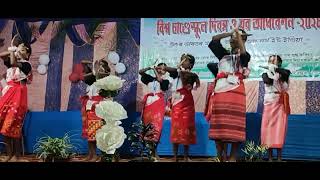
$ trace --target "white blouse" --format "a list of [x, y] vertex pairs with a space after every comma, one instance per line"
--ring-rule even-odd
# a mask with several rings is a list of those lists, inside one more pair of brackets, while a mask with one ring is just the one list
[[92, 108], [92, 106], [95, 101], [94, 101], [90, 99], [94, 96], [98, 96], [99, 95], [99, 91], [97, 87], [93, 84], [89, 86], [86, 89], [86, 93], [89, 97], [89, 101], [88, 99], [86, 106], [86, 110], [91, 110]]
[[[217, 80], [214, 91], [217, 93], [227, 92], [237, 88], [238, 87], [239, 87], [240, 82], [237, 76], [232, 75], [228, 75], [228, 77], [226, 78], [221, 78]], [[221, 73], [221, 72], [228, 73], [234, 73], [239, 71], [240, 70], [238, 66], [237, 68], [237, 63], [240, 59], [239, 60], [240, 56], [238, 55], [226, 55], [220, 60], [218, 65], [219, 69], [218, 72]]]
[[279, 101], [280, 95], [280, 93], [284, 91], [288, 91], [289, 87], [289, 84], [286, 82], [282, 82], [279, 80], [280, 74], [278, 73], [276, 73], [270, 77], [270, 73], [267, 73], [269, 78], [273, 79], [273, 84], [271, 85], [265, 84], [265, 91], [264, 100], [264, 104], [268, 104], [273, 103]]
[[183, 86], [182, 81], [180, 75], [180, 71], [178, 71], [178, 77], [174, 79], [172, 78], [168, 81], [170, 81], [171, 88], [170, 88], [173, 92], [177, 90], [182, 88]]
[[160, 83], [156, 80], [152, 81], [154, 82], [149, 82], [148, 85], [147, 84], [149, 90], [153, 93], [163, 92], [162, 91], [160, 87]]
[[[18, 82], [22, 80], [27, 78], [27, 75], [22, 71], [21, 71], [19, 67], [11, 67], [7, 69], [6, 80], [7, 82], [11, 81]], [[30, 64], [31, 63], [25, 60], [20, 60], [17, 62], [26, 62]]]

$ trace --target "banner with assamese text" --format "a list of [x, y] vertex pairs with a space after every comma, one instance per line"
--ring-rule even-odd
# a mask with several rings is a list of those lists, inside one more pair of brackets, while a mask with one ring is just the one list
[[[214, 35], [221, 33], [232, 31], [234, 27], [238, 27], [253, 35], [249, 37], [245, 45], [247, 50], [251, 55], [251, 59], [249, 66], [251, 71], [249, 79], [253, 79], [260, 78], [262, 73], [266, 70], [259, 68], [259, 65], [266, 65], [269, 56], [273, 54], [281, 55], [283, 62], [283, 67], [290, 69], [292, 73], [291, 78], [298, 78], [315, 80], [320, 79], [320, 50], [319, 46], [320, 38], [320, 18], [144, 18], [141, 22], [141, 29], [140, 68], [151, 66], [159, 58], [158, 62], [164, 62], [170, 66], [176, 66], [180, 60], [180, 56], [184, 53], [189, 53], [195, 56], [196, 62], [193, 71], [197, 73], [202, 81], [212, 81], [213, 77], [206, 65], [210, 62], [217, 62], [218, 60], [207, 46]], [[221, 42], [226, 49], [230, 49], [229, 38], [225, 38]]]

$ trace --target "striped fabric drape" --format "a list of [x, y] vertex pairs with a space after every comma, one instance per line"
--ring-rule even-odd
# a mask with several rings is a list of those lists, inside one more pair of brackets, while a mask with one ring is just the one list
[[[0, 21], [0, 38], [5, 39], [4, 46], [0, 50], [5, 50], [10, 44], [11, 39], [14, 35], [19, 34], [22, 40], [27, 43], [30, 43], [33, 51], [30, 59], [33, 69], [34, 79], [33, 83], [29, 86], [29, 107], [31, 111], [67, 111], [80, 110], [79, 96], [85, 93], [86, 86], [83, 82], [75, 83], [71, 83], [68, 78], [73, 66], [83, 60], [93, 60], [100, 59], [106, 56], [109, 51], [116, 51], [120, 56], [120, 62], [124, 63], [127, 67], [133, 67], [133, 69], [128, 68], [125, 74], [121, 75], [127, 81], [123, 90], [118, 97], [119, 100], [126, 104], [125, 95], [129, 93], [133, 94], [131, 97], [136, 97], [136, 81], [138, 77], [137, 73], [135, 69], [138, 69], [139, 53], [140, 25], [140, 19], [77, 19], [73, 20], [55, 19], [7, 19]], [[49, 54], [50, 61], [46, 75], [41, 75], [36, 71], [39, 64], [39, 57], [43, 54]], [[4, 65], [0, 62], [0, 71], [4, 73], [5, 69]], [[132, 101], [136, 100], [132, 98]]]

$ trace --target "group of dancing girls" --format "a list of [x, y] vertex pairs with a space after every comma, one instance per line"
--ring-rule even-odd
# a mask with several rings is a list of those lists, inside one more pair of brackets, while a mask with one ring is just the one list
[[[237, 159], [237, 154], [240, 144], [246, 140], [246, 99], [245, 88], [243, 80], [249, 76], [250, 72], [248, 65], [251, 58], [250, 54], [246, 51], [245, 44], [247, 37], [251, 35], [241, 29], [235, 28], [232, 32], [224, 33], [213, 36], [212, 40], [208, 46], [220, 62], [216, 63], [209, 63], [207, 66], [214, 76], [213, 83], [209, 84], [207, 99], [204, 114], [209, 123], [209, 138], [215, 141], [218, 159], [223, 162], [235, 162]], [[199, 76], [191, 71], [195, 63], [195, 57], [189, 54], [183, 54], [177, 67], [178, 68], [168, 67], [165, 63], [161, 63], [156, 66], [143, 69], [139, 71], [141, 78], [141, 82], [148, 86], [150, 93], [146, 94], [143, 100], [142, 119], [144, 124], [151, 124], [155, 127], [156, 131], [153, 141], [157, 144], [159, 143], [163, 121], [166, 111], [170, 111], [171, 121], [171, 126], [170, 139], [173, 145], [174, 160], [178, 162], [178, 148], [180, 144], [184, 146], [184, 161], [189, 161], [189, 145], [196, 144], [195, 111], [195, 107], [193, 97], [191, 92], [200, 86]], [[268, 66], [264, 67], [268, 72], [262, 74], [263, 81], [265, 85], [264, 106], [261, 129], [261, 144], [267, 147], [269, 151], [269, 161], [273, 161], [272, 156], [273, 149], [277, 149], [278, 155], [278, 161], [281, 161], [281, 155], [286, 136], [288, 116], [290, 114], [289, 97], [288, 92], [290, 71], [285, 69], [281, 68], [282, 60], [279, 55], [270, 55], [268, 62]], [[231, 51], [226, 50], [222, 45], [220, 41], [225, 38], [230, 38]], [[172, 94], [166, 103], [164, 94], [166, 90], [171, 90]], [[145, 73], [149, 70], [153, 70], [155, 77]], [[156, 160], [156, 145], [153, 150], [153, 155]], [[228, 145], [231, 144], [230, 156], [228, 153]], [[166, 76], [167, 71], [170, 76]]]
[[[171, 142], [173, 143], [174, 157], [177, 162], [178, 158], [177, 156], [179, 144], [184, 145], [184, 160], [189, 161], [189, 144], [196, 144], [195, 114], [195, 110], [193, 98], [191, 91], [194, 89], [194, 84], [196, 88], [200, 86], [200, 81], [197, 74], [191, 72], [192, 69], [195, 63], [195, 57], [189, 54], [183, 54], [177, 68], [169, 67], [165, 64], [161, 63], [154, 67], [140, 70], [141, 81], [149, 87], [152, 93], [145, 95], [143, 102], [142, 118], [144, 123], [147, 124], [151, 123], [155, 130], [154, 137], [154, 141], [157, 145], [160, 139], [160, 138], [164, 116], [165, 115], [166, 107], [164, 92], [170, 88], [172, 92], [172, 96], [169, 101], [168, 107], [169, 105], [172, 125], [171, 132]], [[153, 69], [157, 77], [153, 77], [145, 73], [146, 71]], [[170, 80], [164, 76], [167, 71], [170, 75]], [[153, 150], [153, 155], [156, 156], [156, 146]]]
[[[24, 161], [20, 158], [22, 146], [21, 139], [24, 118], [28, 110], [27, 93], [27, 84], [31, 83], [32, 79], [32, 67], [29, 61], [31, 53], [31, 45], [22, 42], [17, 35], [12, 39], [11, 46], [5, 51], [0, 53], [0, 56], [7, 68], [6, 73], [2, 75], [1, 83], [2, 89], [0, 101], [0, 133], [4, 138], [4, 143], [6, 147], [7, 157], [1, 161], [7, 162], [10, 161]], [[103, 124], [103, 120], [95, 115], [95, 105], [106, 98], [101, 96], [100, 93], [94, 85], [94, 82], [98, 79], [108, 76], [111, 71], [108, 65], [108, 62], [102, 59], [95, 62], [84, 60], [74, 68], [78, 70], [79, 79], [83, 80], [88, 86], [87, 90], [85, 95], [81, 97], [82, 109], [82, 120], [83, 124], [82, 133], [83, 138], [88, 139], [88, 147], [89, 151], [87, 156], [83, 161], [96, 161], [99, 159], [96, 153], [96, 148], [95, 133]]]
[[[212, 38], [209, 47], [218, 59], [219, 63], [209, 63], [208, 68], [215, 77], [209, 88], [206, 106], [204, 114], [210, 125], [209, 132], [209, 138], [215, 140], [218, 158], [222, 161], [236, 161], [239, 144], [246, 140], [246, 98], [243, 80], [249, 76], [248, 64], [250, 60], [250, 54], [246, 51], [245, 44], [248, 34], [240, 29], [236, 29], [231, 32], [217, 35]], [[156, 66], [140, 70], [141, 81], [148, 86], [152, 93], [145, 95], [143, 102], [142, 119], [145, 124], [152, 124], [155, 131], [153, 140], [156, 145], [153, 149], [153, 157], [157, 159], [156, 148], [160, 140], [164, 116], [168, 110], [171, 117], [171, 134], [170, 139], [173, 144], [174, 158], [178, 162], [178, 145], [184, 145], [184, 161], [189, 161], [189, 145], [196, 143], [195, 107], [192, 92], [200, 86], [199, 76], [191, 71], [195, 63], [195, 58], [190, 54], [183, 54], [177, 67], [169, 67], [162, 62]], [[13, 38], [11, 45], [7, 51], [0, 53], [0, 57], [8, 68], [1, 81], [3, 89], [0, 101], [0, 134], [3, 135], [6, 148], [7, 156], [4, 161], [17, 161], [20, 154], [23, 120], [28, 110], [27, 95], [27, 85], [32, 79], [32, 68], [29, 59], [31, 52], [31, 48], [29, 44], [17, 41]], [[271, 162], [273, 149], [277, 149], [278, 155], [278, 160], [281, 160], [281, 154], [287, 129], [287, 121], [290, 111], [288, 91], [290, 71], [282, 68], [282, 58], [278, 55], [271, 55], [268, 60], [267, 73], [261, 74], [265, 85], [264, 108], [261, 129], [261, 144], [269, 147], [269, 158]], [[97, 161], [95, 133], [103, 124], [102, 119], [95, 115], [95, 105], [105, 99], [93, 84], [96, 80], [110, 75], [110, 69], [106, 60], [99, 60], [93, 62], [84, 60], [79, 67], [82, 79], [88, 86], [85, 96], [81, 97], [82, 107], [82, 117], [83, 123], [82, 136], [88, 140], [89, 153], [84, 161]], [[230, 37], [231, 52], [227, 51], [221, 44], [220, 39]], [[164, 92], [171, 89], [172, 95], [166, 104]], [[227, 144], [231, 144], [231, 153], [228, 157]], [[149, 70], [153, 70], [155, 77], [145, 73]], [[170, 77], [165, 76], [168, 72]]]

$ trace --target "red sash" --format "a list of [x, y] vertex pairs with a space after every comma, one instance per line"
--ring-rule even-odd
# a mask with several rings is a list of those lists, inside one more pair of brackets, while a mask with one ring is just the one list
[[289, 94], [287, 92], [284, 92], [280, 93], [280, 103], [284, 105], [284, 109], [287, 114], [289, 115], [291, 112], [291, 110], [289, 102]]
[[208, 87], [207, 96], [206, 103], [204, 111], [204, 115], [207, 121], [209, 121], [211, 118], [212, 113], [212, 109], [213, 105], [211, 96], [214, 91], [216, 80], [214, 80], [213, 83], [211, 83]]

